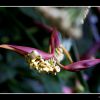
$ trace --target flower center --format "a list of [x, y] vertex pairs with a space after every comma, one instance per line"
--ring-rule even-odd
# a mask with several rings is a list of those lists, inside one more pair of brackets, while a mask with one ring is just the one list
[[29, 64], [31, 69], [33, 69], [33, 68], [39, 71], [39, 72], [43, 72], [52, 73], [56, 75], [57, 72], [60, 72], [60, 68], [57, 64], [54, 58], [51, 58], [47, 60], [43, 59], [42, 56], [40, 56], [38, 52], [34, 50], [35, 51], [33, 51], [27, 55], [26, 54], [26, 59], [28, 63]]

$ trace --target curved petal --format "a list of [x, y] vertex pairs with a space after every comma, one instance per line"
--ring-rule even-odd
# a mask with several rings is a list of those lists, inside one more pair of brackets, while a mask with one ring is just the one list
[[32, 52], [34, 50], [38, 52], [44, 59], [48, 59], [54, 56], [52, 55], [54, 54], [50, 54], [37, 49], [29, 47], [24, 46], [10, 45], [6, 44], [2, 44], [1, 46], [0, 44], [0, 48], [3, 48], [11, 50], [23, 55], [25, 55]]
[[63, 66], [64, 69], [71, 71], [79, 71], [85, 69], [90, 68], [95, 65], [99, 63], [100, 63], [100, 59], [92, 59], [90, 60], [84, 60], [76, 62], [73, 63], [66, 66]]
[[60, 33], [54, 28], [52, 33], [50, 41], [51, 45], [54, 45], [51, 47], [55, 46], [53, 47], [58, 47], [60, 45], [60, 41], [59, 36]]

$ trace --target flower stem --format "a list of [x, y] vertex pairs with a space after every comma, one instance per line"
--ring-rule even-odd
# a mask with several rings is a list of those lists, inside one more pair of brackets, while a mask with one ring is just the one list
[[73, 61], [71, 57], [69, 52], [61, 45], [61, 47], [63, 50], [63, 52], [67, 55], [65, 56], [69, 58], [67, 59], [71, 62], [69, 63], [73, 63]]
[[[80, 82], [84, 87], [84, 92], [88, 92], [87, 93], [89, 92], [89, 88], [87, 83], [84, 79], [83, 76], [83, 71], [79, 71], [81, 72], [76, 72], [76, 74]], [[76, 59], [74, 60], [79, 61], [80, 60], [78, 50], [75, 43], [74, 42], [72, 47], [73, 47], [74, 54]]]

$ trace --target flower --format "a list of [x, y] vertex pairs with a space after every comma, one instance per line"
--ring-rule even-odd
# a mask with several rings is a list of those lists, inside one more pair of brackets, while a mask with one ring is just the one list
[[40, 72], [51, 72], [55, 74], [60, 71], [60, 67], [58, 66], [57, 65], [55, 60], [54, 59], [54, 54], [50, 53], [52, 54], [44, 52], [40, 50], [34, 48], [22, 46], [12, 45], [2, 44], [1, 46], [0, 44], [0, 48], [4, 48], [15, 51], [16, 52], [24, 56], [25, 56], [25, 57], [27, 61], [30, 66], [30, 68], [34, 68]]
[[[61, 44], [58, 36], [59, 32], [55, 29], [54, 29], [51, 36], [50, 41], [50, 46], [49, 53], [47, 53], [43, 51], [39, 50], [35, 48], [23, 46], [12, 45], [4, 44], [0, 45], [0, 48], [3, 48], [11, 50], [16, 52], [24, 56], [25, 56], [26, 60], [28, 63], [31, 69], [35, 69], [39, 71], [39, 72], [43, 72], [52, 73], [56, 75], [57, 72], [60, 72], [61, 68], [62, 68], [69, 71], [78, 71], [89, 68], [92, 66], [96, 65], [96, 64], [100, 63], [100, 59], [89, 59], [83, 60], [76, 62], [73, 63], [72, 59], [69, 53], [68, 52]], [[60, 63], [61, 60], [63, 60], [64, 56], [65, 53], [66, 55], [71, 63], [71, 64], [65, 66]]]
[[[100, 59], [94, 59], [96, 58], [92, 59], [86, 59], [79, 61], [73, 63], [72, 59], [70, 55], [66, 49], [61, 45], [58, 37], [59, 32], [55, 31], [54, 34], [54, 38], [56, 38], [54, 43], [56, 43], [54, 44], [56, 45], [52, 44], [53, 45], [57, 48], [59, 47], [64, 51], [62, 52], [66, 54], [68, 58], [71, 63], [72, 64], [70, 64], [66, 66], [63, 65], [58, 62], [58, 65], [64, 69], [71, 71], [78, 71], [89, 68], [92, 66], [96, 65], [96, 64], [100, 63]], [[94, 52], [93, 49], [92, 51]], [[53, 39], [52, 38], [52, 40], [53, 40]], [[53, 47], [54, 46], [52, 46], [52, 47]], [[97, 45], [97, 47], [98, 47], [98, 46]], [[90, 54], [89, 55], [90, 57]]]

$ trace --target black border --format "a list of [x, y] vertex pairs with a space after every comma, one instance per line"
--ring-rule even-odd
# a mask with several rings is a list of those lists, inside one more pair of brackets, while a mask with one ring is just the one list
[[32, 93], [34, 94], [0, 94], [0, 98], [3, 98], [5, 100], [7, 97], [7, 100], [10, 96], [12, 100], [17, 99], [15, 100], [20, 99], [24, 99], [25, 97], [26, 100], [31, 99], [35, 100], [42, 99], [46, 99], [46, 100], [50, 99], [48, 100], [52, 99], [50, 100], [61, 98], [61, 100], [65, 99], [70, 100], [68, 99], [77, 100], [75, 99], [79, 100], [83, 100], [86, 99], [87, 100], [91, 100], [92, 97], [92, 100], [100, 100], [100, 94], [59, 94], [61, 93], [57, 94], [55, 94], [51, 93], [53, 94], [48, 93], [44, 94], [46, 93], [43, 94], [39, 93], [41, 94], [36, 94]]
[[[95, 1], [91, 0], [25, 0], [27, 1], [23, 0], [0, 0], [0, 6], [99, 6], [99, 0], [93, 0]], [[12, 94], [0, 94], [0, 97], [4, 99], [5, 99], [11, 96], [12, 99], [15, 99], [16, 96], [16, 99], [21, 99], [23, 97], [27, 99], [29, 99], [29, 96], [31, 100], [32, 99], [37, 99], [42, 97], [46, 99], [52, 99], [56, 98], [54, 96], [58, 97], [56, 99], [61, 97], [61, 99], [70, 99], [68, 98], [74, 99], [72, 98], [77, 99], [75, 98], [80, 99], [91, 99], [91, 98], [96, 100], [100, 99], [100, 94], [59, 94], [61, 93], [57, 94], [47, 94], [49, 93], [45, 94], [46, 93], [42, 94], [41, 93], [39, 94], [33, 94], [35, 93], [31, 94], [14, 94], [10, 93]], [[32, 97], [30, 97], [31, 95]]]
[[0, 6], [99, 6], [100, 2], [99, 4], [99, 0], [0, 0]]

